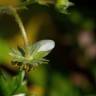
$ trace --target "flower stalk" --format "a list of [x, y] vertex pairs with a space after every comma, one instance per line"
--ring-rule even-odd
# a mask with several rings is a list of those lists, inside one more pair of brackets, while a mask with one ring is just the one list
[[20, 17], [18, 14], [16, 9], [12, 7], [10, 7], [11, 12], [15, 19], [15, 20], [17, 23], [20, 29], [20, 31], [22, 35], [24, 41], [24, 45], [26, 52], [25, 51], [26, 55], [25, 53], [26, 57], [28, 54], [28, 39], [24, 26]]

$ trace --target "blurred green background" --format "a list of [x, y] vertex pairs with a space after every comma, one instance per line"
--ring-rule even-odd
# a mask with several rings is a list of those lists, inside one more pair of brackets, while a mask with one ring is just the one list
[[[51, 39], [55, 41], [56, 45], [54, 49], [47, 57], [50, 61], [48, 65], [40, 65], [37, 69], [32, 71], [27, 74], [28, 76], [28, 89], [30, 93], [34, 93], [38, 96], [96, 96], [96, 32], [95, 34], [96, 28], [96, 12], [95, 1], [93, 0], [69, 0], [72, 1], [75, 5], [73, 6], [68, 8], [69, 14], [63, 14], [58, 11], [51, 4], [49, 7], [44, 5], [35, 4], [29, 5], [27, 10], [23, 10], [19, 12], [19, 14], [23, 22], [28, 35], [29, 40], [30, 44], [31, 44], [39, 40], [46, 39]], [[15, 48], [18, 46], [23, 46], [23, 42], [21, 34], [20, 34], [18, 26], [15, 21], [13, 17], [4, 13], [5, 14], [0, 14], [0, 69], [2, 68], [7, 71], [11, 74], [15, 75], [15, 67], [11, 65], [11, 58], [9, 55], [9, 51], [11, 47]], [[10, 5], [14, 6], [20, 3], [20, 1], [18, 0], [0, 0], [0, 5]], [[41, 1], [46, 3], [46, 0]]]

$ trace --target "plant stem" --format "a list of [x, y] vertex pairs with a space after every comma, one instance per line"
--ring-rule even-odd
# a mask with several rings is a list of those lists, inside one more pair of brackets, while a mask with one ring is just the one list
[[11, 7], [10, 8], [10, 9], [12, 13], [13, 17], [14, 16], [17, 23], [20, 29], [20, 31], [23, 37], [24, 41], [25, 48], [27, 49], [28, 44], [28, 40], [26, 32], [23, 24], [20, 18], [20, 17], [17, 12], [15, 8]]
[[20, 78], [20, 80], [17, 84], [15, 88], [11, 94], [13, 96], [14, 92], [15, 94], [16, 92], [18, 89], [18, 87], [19, 89], [21, 85], [22, 86], [23, 81], [24, 83], [25, 71], [20, 71], [18, 77], [17, 78], [17, 82]]

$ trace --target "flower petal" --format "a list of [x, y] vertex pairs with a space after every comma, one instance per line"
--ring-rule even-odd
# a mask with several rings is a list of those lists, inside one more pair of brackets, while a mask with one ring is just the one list
[[23, 93], [19, 93], [21, 94], [12, 95], [15, 96], [27, 96]]
[[55, 46], [55, 42], [52, 40], [42, 40], [41, 42], [40, 40], [40, 45], [41, 45], [39, 49], [38, 48], [38, 52], [43, 51], [51, 51]]

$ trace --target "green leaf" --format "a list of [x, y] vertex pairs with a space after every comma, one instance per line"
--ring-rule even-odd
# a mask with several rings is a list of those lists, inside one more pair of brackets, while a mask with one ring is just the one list
[[[2, 94], [2, 96], [10, 96], [12, 92], [12, 90], [14, 90], [15, 85], [13, 84], [13, 80], [10, 75], [3, 70], [1, 70], [0, 79], [0, 94]], [[9, 86], [10, 86], [10, 87], [9, 88]]]
[[57, 0], [55, 5], [57, 10], [58, 10], [62, 13], [66, 13], [65, 14], [67, 13], [67, 8], [70, 6], [75, 5], [71, 2], [68, 1], [70, 0]]
[[25, 74], [24, 71], [20, 72], [18, 75], [13, 77], [8, 74], [8, 73], [3, 70], [1, 70], [0, 79], [0, 96], [12, 96], [14, 94], [20, 89], [20, 91], [25, 92], [23, 91], [23, 87], [22, 89], [22, 91], [20, 88], [25, 86], [26, 83], [24, 83], [24, 78]]
[[12, 94], [13, 94], [17, 93], [19, 89], [23, 86], [24, 87], [26, 83], [24, 83], [25, 81], [24, 80], [25, 72], [24, 71], [20, 71], [18, 75], [15, 77], [14, 82], [13, 82], [15, 86], [12, 92]]

